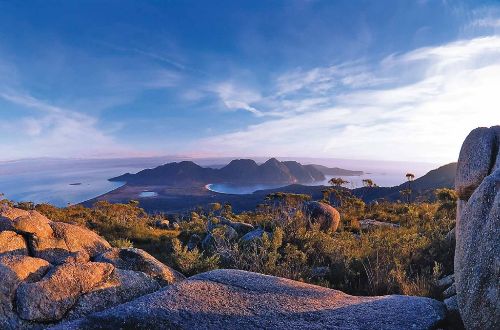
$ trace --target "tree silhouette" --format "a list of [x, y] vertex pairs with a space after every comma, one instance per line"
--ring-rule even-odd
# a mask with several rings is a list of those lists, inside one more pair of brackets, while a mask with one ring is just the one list
[[407, 197], [407, 201], [408, 205], [410, 202], [412, 191], [411, 182], [414, 180], [415, 176], [413, 173], [407, 173], [406, 176], [408, 183], [408, 188], [402, 191], [406, 192], [404, 193]]
[[336, 187], [340, 187], [344, 185], [349, 183], [349, 181], [347, 181], [341, 178], [332, 178], [328, 181], [332, 186]]
[[371, 179], [363, 179], [362, 182], [364, 187], [378, 187], [378, 185]]

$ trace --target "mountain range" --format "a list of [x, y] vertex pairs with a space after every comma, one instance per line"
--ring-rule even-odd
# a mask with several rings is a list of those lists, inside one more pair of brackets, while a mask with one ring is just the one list
[[[265, 199], [268, 194], [279, 192], [305, 194], [310, 195], [315, 201], [323, 198], [322, 192], [326, 187], [320, 183], [316, 185], [289, 184], [279, 188], [259, 190], [251, 194], [223, 194], [203, 189], [201, 185], [176, 187], [169, 184], [163, 186], [154, 181], [154, 174], [158, 175], [167, 168], [175, 167], [183, 170], [187, 167], [193, 167], [192, 163], [183, 165], [168, 164], [156, 169], [141, 171], [139, 176], [129, 174], [125, 176], [114, 178], [118, 181], [130, 180], [131, 183], [125, 185], [115, 190], [82, 203], [88, 207], [100, 200], [106, 200], [116, 203], [125, 203], [133, 199], [140, 199], [141, 207], [151, 213], [157, 212], [172, 213], [189, 211], [198, 206], [204, 207], [215, 202], [231, 204], [234, 211], [239, 212], [252, 210]], [[412, 193], [411, 200], [435, 200], [434, 190], [440, 188], [453, 188], [457, 163], [451, 163], [430, 171], [422, 177], [414, 180], [411, 184]], [[408, 187], [408, 182], [392, 187], [366, 187], [353, 189], [352, 193], [367, 202], [383, 199], [391, 201], [404, 200], [400, 192]], [[153, 183], [149, 186], [161, 186], [156, 188], [150, 188], [159, 194], [156, 198], [141, 198], [137, 196], [145, 188], [138, 183], [147, 178]], [[238, 173], [245, 163], [253, 164], [248, 161], [235, 161], [223, 171], [226, 176], [235, 180], [239, 177]], [[187, 177], [186, 172], [177, 173], [178, 183], [183, 176]], [[211, 175], [219, 172], [205, 171]], [[206, 180], [209, 176], [200, 176]], [[200, 170], [196, 163], [194, 168]], [[256, 170], [258, 166], [250, 165]], [[200, 172], [205, 173], [202, 169]]]
[[272, 158], [259, 165], [254, 160], [248, 159], [235, 159], [225, 166], [221, 168], [202, 167], [191, 161], [174, 162], [159, 166], [155, 168], [143, 170], [135, 174], [127, 173], [123, 175], [109, 179], [110, 181], [125, 182], [130, 185], [167, 185], [172, 186], [215, 183], [248, 184], [281, 184], [310, 183], [325, 180], [325, 175], [334, 175], [351, 176], [364, 174], [360, 171], [354, 171], [337, 168], [329, 168], [325, 166], [312, 164], [308, 165], [303, 165], [295, 161], [280, 161], [275, 158]]

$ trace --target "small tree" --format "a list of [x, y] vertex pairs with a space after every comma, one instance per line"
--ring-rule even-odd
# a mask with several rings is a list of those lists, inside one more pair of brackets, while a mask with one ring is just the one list
[[338, 188], [343, 186], [344, 185], [349, 183], [349, 181], [347, 181], [341, 178], [332, 178], [327, 182], [333, 186]]
[[370, 187], [368, 188], [377, 187], [379, 186], [371, 179], [363, 179], [362, 182], [364, 187]]
[[404, 190], [407, 197], [407, 202], [409, 205], [411, 198], [412, 191], [411, 182], [414, 180], [415, 176], [415, 175], [411, 173], [407, 173], [406, 176], [408, 184], [408, 188]]

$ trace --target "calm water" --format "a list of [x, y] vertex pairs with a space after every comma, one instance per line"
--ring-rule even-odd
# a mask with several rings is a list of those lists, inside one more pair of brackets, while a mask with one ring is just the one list
[[118, 164], [106, 162], [72, 161], [41, 161], [27, 161], [0, 163], [0, 193], [4, 193], [6, 198], [16, 201], [31, 201], [37, 203], [49, 203], [60, 207], [81, 202], [95, 197], [119, 187], [124, 183], [107, 181], [109, 178], [117, 176], [127, 172], [137, 171], [145, 168], [134, 164]]
[[139, 194], [139, 197], [145, 198], [150, 197], [154, 197], [158, 196], [158, 193], [150, 191], [144, 191]]
[[[106, 181], [116, 173], [108, 170], [98, 171], [69, 171], [29, 173], [5, 176], [0, 176], [0, 190], [4, 193], [6, 198], [17, 201], [32, 201], [36, 203], [46, 202], [58, 206], [65, 206], [69, 203], [73, 204], [81, 202], [117, 188], [123, 184], [121, 183]], [[76, 183], [81, 183], [77, 185], [71, 185]]]
[[[405, 176], [406, 172], [396, 171], [385, 171], [383, 172], [369, 172], [359, 176], [335, 176], [336, 177], [340, 177], [349, 182], [345, 186], [352, 189], [362, 187], [362, 179], [372, 179], [377, 185], [390, 187], [398, 185], [406, 181]], [[262, 190], [279, 188], [286, 185], [236, 185], [220, 183], [221, 184], [211, 184], [207, 185], [208, 189], [215, 192], [229, 194], [250, 194], [258, 190]], [[311, 183], [303, 184], [311, 186], [322, 185], [329, 186], [328, 182], [333, 176], [326, 176], [326, 179], [322, 181], [318, 181]], [[416, 174], [417, 177], [426, 173]]]

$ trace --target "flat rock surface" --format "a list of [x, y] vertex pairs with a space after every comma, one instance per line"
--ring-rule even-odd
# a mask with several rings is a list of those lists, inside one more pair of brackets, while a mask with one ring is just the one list
[[162, 290], [108, 310], [68, 323], [59, 324], [55, 329], [255, 329], [388, 329], [433, 329], [445, 316], [445, 306], [440, 302], [429, 298], [402, 296], [356, 297], [334, 290], [285, 279], [237, 270], [216, 270], [192, 277]]

